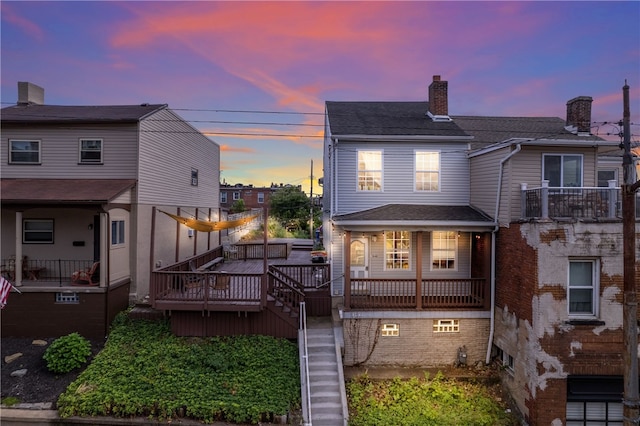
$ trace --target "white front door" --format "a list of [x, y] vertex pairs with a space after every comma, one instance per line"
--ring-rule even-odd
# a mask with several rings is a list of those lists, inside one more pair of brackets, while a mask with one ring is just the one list
[[367, 238], [358, 238], [351, 241], [350, 252], [350, 274], [351, 278], [368, 278], [368, 242]]

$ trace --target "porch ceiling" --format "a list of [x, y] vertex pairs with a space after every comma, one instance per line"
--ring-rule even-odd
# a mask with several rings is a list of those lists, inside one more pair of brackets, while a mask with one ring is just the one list
[[136, 180], [118, 179], [2, 179], [0, 189], [2, 196], [2, 204], [75, 204], [79, 203], [88, 204], [102, 204], [107, 203], [131, 188], [135, 185]]
[[334, 216], [333, 220], [336, 225], [341, 226], [438, 226], [492, 227], [496, 224], [489, 216], [469, 206], [392, 204], [356, 212]]

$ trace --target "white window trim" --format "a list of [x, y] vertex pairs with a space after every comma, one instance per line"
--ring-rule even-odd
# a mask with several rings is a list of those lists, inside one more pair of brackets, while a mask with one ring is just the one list
[[[580, 157], [581, 161], [581, 169], [580, 182], [577, 188], [583, 187], [584, 183], [584, 174], [585, 170], [584, 169], [585, 165], [584, 160], [584, 155], [580, 153], [543, 153], [542, 158], [542, 166], [541, 175], [544, 180], [545, 173], [545, 157], [550, 156], [561, 157], [561, 164], [562, 162], [562, 158], [566, 156], [571, 156]], [[564, 175], [564, 171], [561, 167], [561, 173], [560, 180], [561, 186], [563, 179]]]
[[[600, 285], [599, 280], [599, 269], [600, 271], [599, 260], [596, 258], [570, 258], [567, 266], [567, 314], [570, 319], [597, 319], [599, 316], [599, 289]], [[570, 310], [570, 262], [588, 262], [592, 263], [592, 286], [590, 287], [592, 290], [592, 301], [593, 313], [571, 313]]]
[[[357, 192], [361, 192], [374, 193], [384, 192], [384, 150], [380, 149], [357, 149], [356, 152], [356, 180], [355, 184]], [[381, 160], [380, 163], [380, 190], [376, 190], [360, 189], [359, 184], [359, 175], [361, 171], [359, 168], [359, 158], [360, 152], [379, 152]], [[368, 169], [367, 170], [363, 170], [363, 172], [376, 172], [379, 170]]]
[[265, 194], [260, 192], [257, 195], [257, 202], [263, 204], [265, 200]]
[[[127, 227], [125, 219], [112, 219], [111, 222], [110, 234], [111, 242], [111, 247], [115, 248], [120, 247], [125, 247], [127, 241], [126, 237], [127, 233]], [[119, 226], [117, 234], [121, 238], [122, 242], [121, 243], [119, 238], [117, 242], [114, 242], [113, 237], [113, 224], [119, 222], [123, 223], [122, 233], [119, 232], [120, 228]]]
[[[102, 138], [80, 138], [78, 146], [78, 163], [85, 165], [99, 165], [103, 164], [103, 153], [104, 143]], [[99, 161], [88, 161], [82, 159], [82, 152], [90, 150], [83, 150], [82, 146], [84, 141], [100, 141], [100, 157]]]
[[[459, 265], [459, 249], [458, 234], [456, 231], [448, 230], [444, 230], [440, 231], [431, 231], [430, 262], [430, 270], [433, 271], [439, 272], [458, 271]], [[435, 234], [438, 232], [453, 232], [455, 240], [454, 255], [454, 268], [434, 268], [433, 264], [435, 259], [434, 253], [435, 251], [434, 244]]]
[[[414, 169], [413, 178], [414, 182], [413, 191], [419, 193], [437, 193], [441, 192], [441, 151], [437, 150], [429, 151], [415, 149], [414, 151], [413, 162]], [[435, 172], [438, 174], [437, 189], [436, 191], [431, 190], [417, 189], [417, 173], [420, 172]], [[438, 171], [428, 170], [417, 170], [417, 159], [418, 153], [433, 153], [438, 154]]]
[[[412, 271], [413, 269], [412, 259], [413, 245], [413, 233], [410, 231], [385, 231], [383, 245], [384, 243], [383, 257], [384, 255], [384, 266], [383, 271]], [[388, 234], [395, 232], [407, 232], [409, 236], [408, 237], [409, 244], [408, 253], [408, 268], [404, 269], [405, 268], [389, 268], [387, 265], [387, 255], [388, 253], [386, 241]]]
[[227, 203], [227, 192], [223, 191], [222, 193], [221, 191], [221, 203]]
[[[42, 152], [42, 144], [41, 140], [37, 139], [9, 139], [8, 144], [9, 142], [8, 151], [8, 160], [9, 164], [26, 165], [34, 165], [41, 164]], [[38, 151], [37, 149], [38, 156], [38, 160], [35, 162], [16, 161], [12, 161], [12, 152], [13, 154], [12, 145], [13, 142], [36, 142], [38, 145]], [[28, 152], [33, 152], [32, 150]]]
[[233, 198], [232, 196], [233, 201], [241, 200], [240, 199], [240, 192], [238, 191], [234, 191], [233, 194]]
[[[55, 244], [55, 224], [53, 219], [40, 219], [24, 218], [22, 225], [22, 244]], [[51, 229], [50, 233], [51, 235], [51, 239], [46, 241], [27, 241], [25, 237], [27, 233], [38, 232], [38, 231], [26, 231], [25, 229], [27, 222], [38, 222], [51, 223]], [[39, 231], [41, 232], [50, 232], [48, 231]]]

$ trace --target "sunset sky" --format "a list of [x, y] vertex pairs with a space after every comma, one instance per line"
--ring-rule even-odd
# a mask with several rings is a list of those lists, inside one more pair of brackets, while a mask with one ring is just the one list
[[[434, 74], [449, 82], [449, 111], [450, 115], [525, 116], [553, 116], [565, 118], [567, 100], [577, 96], [593, 96], [592, 120], [599, 123], [622, 120], [622, 88], [626, 79], [631, 88], [632, 141], [640, 141], [640, 2], [455, 1], [371, 2], [226, 2], [204, 1], [122, 2], [100, 1], [39, 2], [1, 1], [1, 99], [3, 108], [17, 102], [17, 81], [29, 81], [44, 88], [46, 104], [89, 105], [164, 103], [221, 145], [221, 177], [225, 182], [268, 186], [272, 183], [301, 184], [308, 193], [312, 159], [315, 180], [321, 175], [324, 101], [427, 101], [428, 86]], [[592, 131], [602, 135], [619, 132], [614, 125], [602, 124]], [[315, 182], [314, 193], [321, 191]]]

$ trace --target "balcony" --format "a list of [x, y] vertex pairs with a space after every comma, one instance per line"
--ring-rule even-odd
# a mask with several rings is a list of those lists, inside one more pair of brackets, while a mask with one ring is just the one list
[[[622, 217], [620, 189], [612, 184], [608, 187], [572, 187], [552, 188], [548, 187], [548, 182], [543, 181], [543, 186], [529, 189], [526, 184], [521, 184], [521, 219], [540, 219], [544, 220], [553, 219], [557, 220], [570, 219], [575, 219], [599, 221], [607, 221], [620, 220]], [[640, 204], [636, 195], [636, 218], [640, 218]]]
[[[419, 289], [416, 285], [416, 279], [389, 279], [351, 278], [348, 299], [348, 306], [353, 310], [415, 310], [428, 309], [432, 310], [443, 309], [487, 309], [489, 301], [487, 297], [488, 291], [486, 278], [454, 279], [423, 279]], [[421, 297], [416, 298], [416, 294], [421, 294]]]

